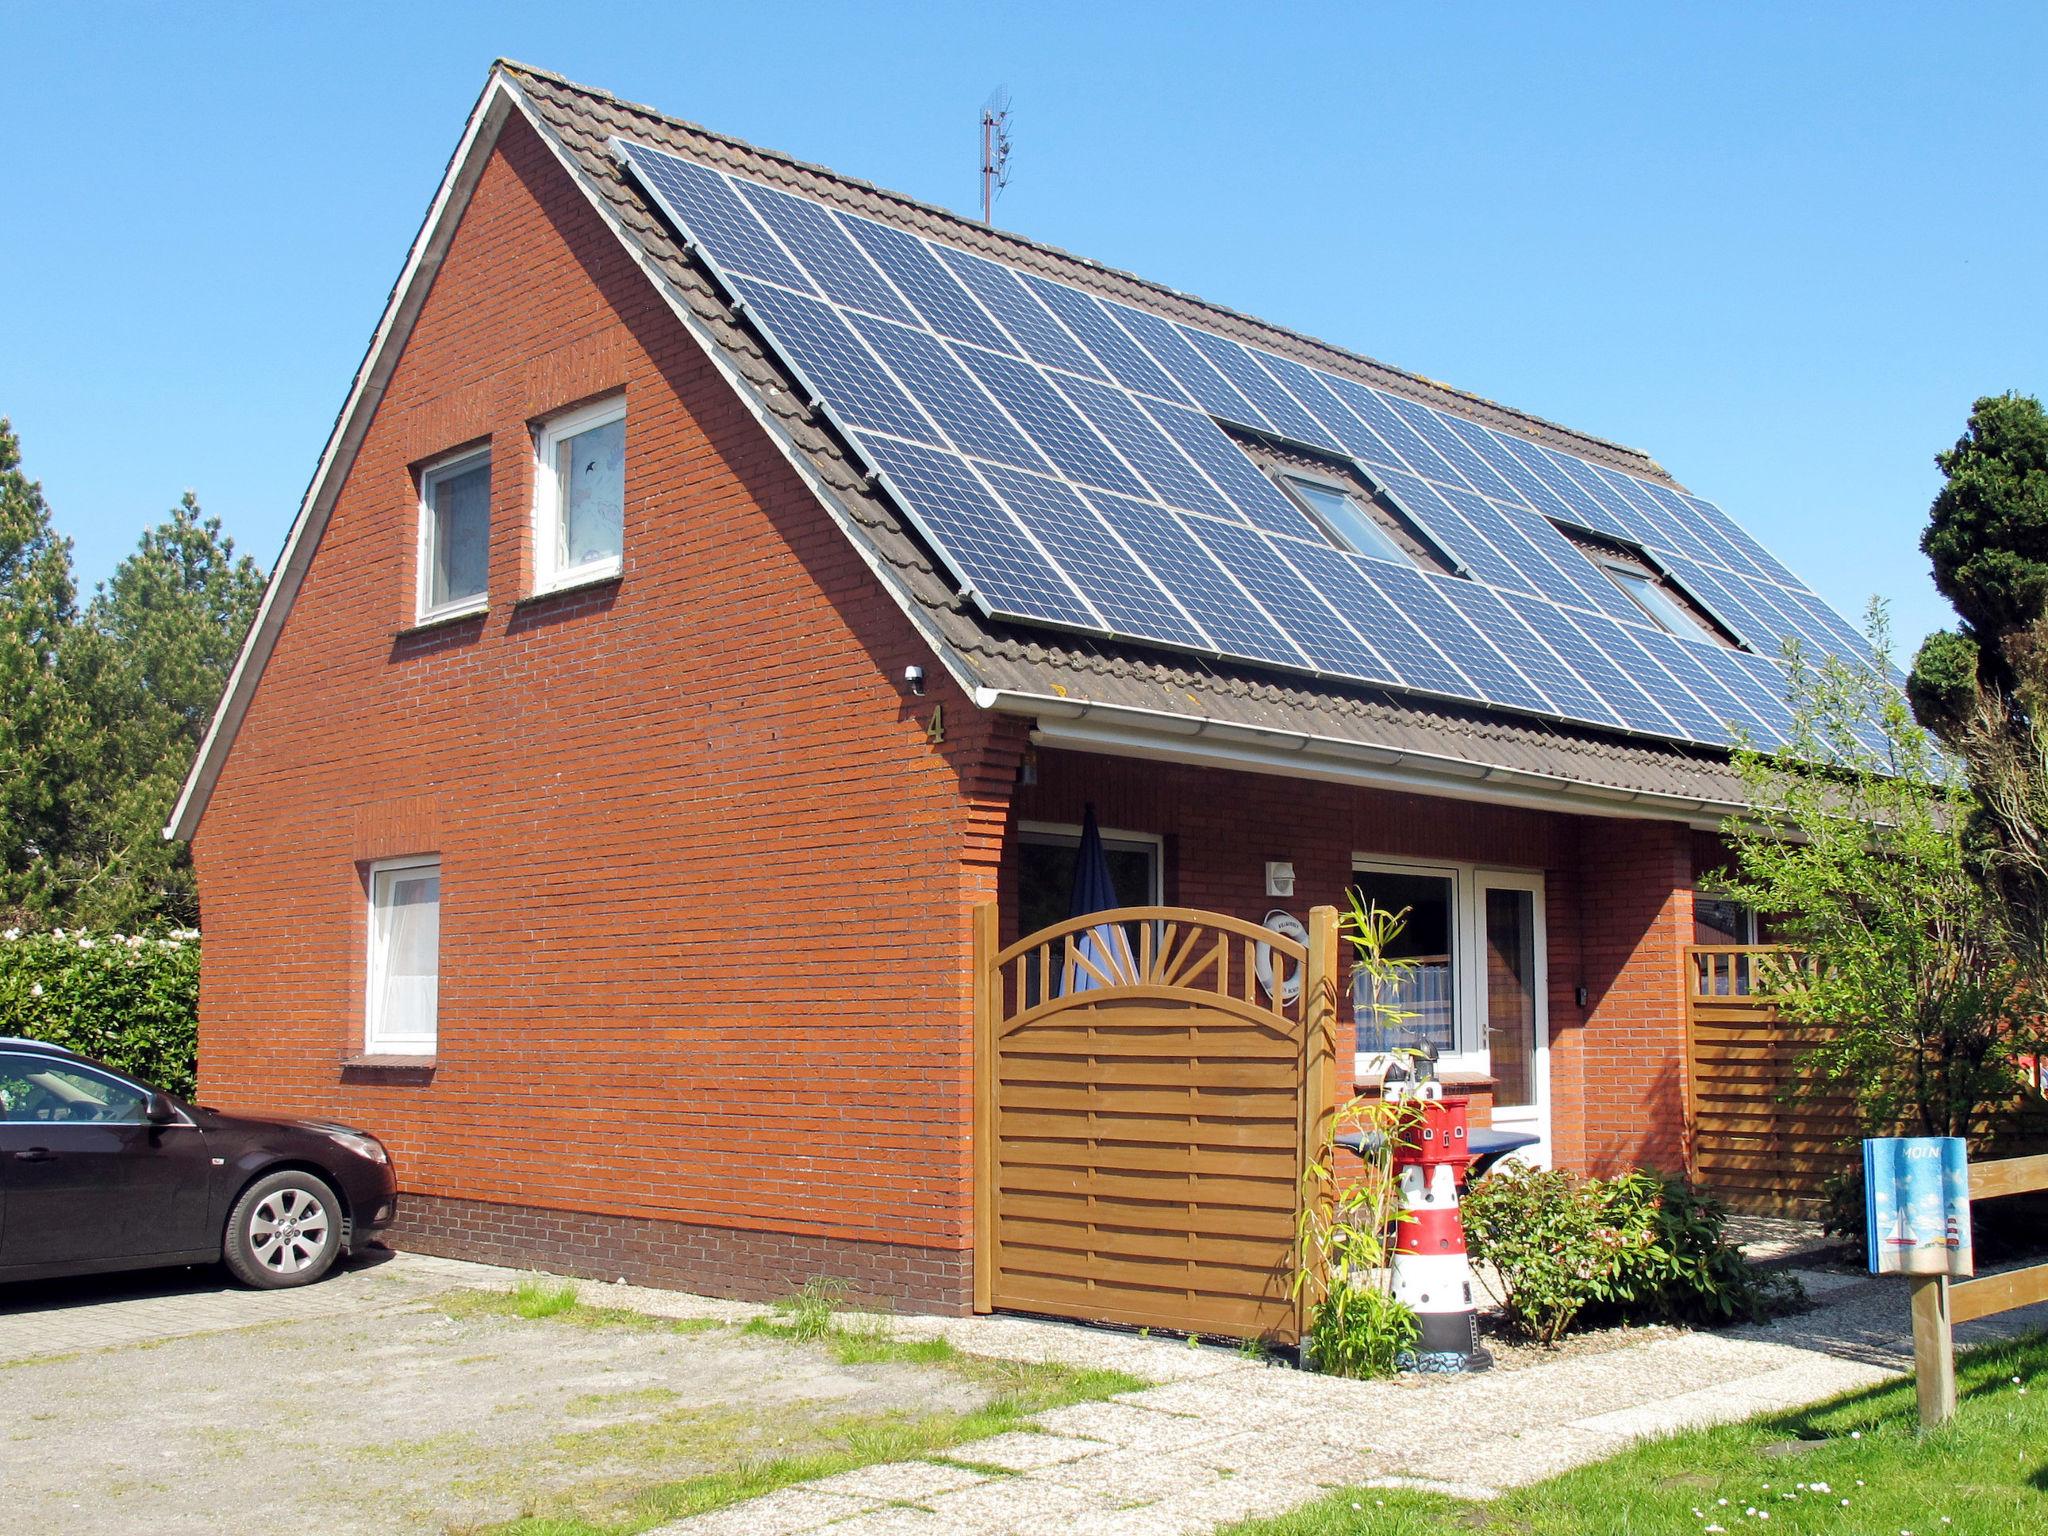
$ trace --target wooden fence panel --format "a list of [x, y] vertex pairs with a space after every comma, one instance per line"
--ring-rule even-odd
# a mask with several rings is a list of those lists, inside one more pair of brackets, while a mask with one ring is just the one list
[[1853, 1100], [1845, 1088], [1817, 1080], [1802, 1063], [1826, 1033], [1785, 1023], [1776, 998], [1756, 988], [1766, 985], [1772, 958], [1790, 952], [1768, 946], [1692, 946], [1687, 955], [1687, 1156], [1689, 1177], [1737, 1211], [1755, 1214], [1813, 1216], [1821, 1206], [1826, 1178], [1853, 1162], [1860, 1129]]
[[[1848, 1086], [1819, 1078], [1804, 1062], [1829, 1031], [1784, 1020], [1777, 998], [1766, 991], [1772, 966], [1796, 958], [1792, 950], [1774, 946], [1692, 946], [1687, 957], [1687, 1163], [1691, 1179], [1718, 1195], [1731, 1209], [1747, 1213], [1810, 1216], [1819, 1211], [1827, 1178], [1856, 1164], [1863, 1127]], [[2037, 1065], [2030, 1079], [2015, 1082], [2012, 1097], [1989, 1108], [1971, 1128], [1970, 1143], [2016, 1151], [2048, 1144], [2048, 1110]]]

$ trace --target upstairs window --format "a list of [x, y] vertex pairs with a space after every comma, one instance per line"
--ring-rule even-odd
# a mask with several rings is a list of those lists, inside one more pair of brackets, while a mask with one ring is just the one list
[[1357, 463], [1294, 443], [1234, 428], [1229, 435], [1301, 512], [1308, 524], [1330, 544], [1344, 551], [1449, 575], [1458, 574], [1455, 563], [1420, 525], [1369, 478]]
[[1653, 565], [1645, 550], [1571, 525], [1552, 522], [1653, 625], [1679, 637], [1739, 648], [1739, 643], [1686, 592]]
[[437, 1041], [440, 865], [436, 858], [414, 858], [374, 863], [369, 872], [369, 954], [365, 1049], [372, 1054], [433, 1055]]
[[426, 467], [420, 474], [420, 512], [418, 618], [424, 621], [481, 611], [487, 603], [489, 539], [490, 458], [487, 450], [465, 452]]
[[1283, 473], [1281, 482], [1326, 534], [1355, 553], [1412, 565], [1413, 559], [1352, 492], [1336, 484]]
[[1717, 638], [1710, 627], [1697, 618], [1676, 598], [1665, 590], [1657, 577], [1648, 571], [1627, 562], [1604, 560], [1600, 562], [1603, 571], [1654, 623], [1668, 632], [1690, 638]]
[[536, 435], [536, 591], [544, 592], [614, 577], [622, 571], [626, 406], [622, 395], [543, 422]]

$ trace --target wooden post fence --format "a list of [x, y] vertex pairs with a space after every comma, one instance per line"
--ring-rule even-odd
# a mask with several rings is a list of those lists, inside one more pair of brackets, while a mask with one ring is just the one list
[[[2048, 1263], [1958, 1282], [1943, 1276], [1911, 1276], [1911, 1298], [1918, 1407], [1923, 1430], [1950, 1422], [1956, 1411], [1953, 1329], [1954, 1325], [2048, 1300]], [[1991, 1161], [1970, 1166], [1970, 1197], [1973, 1208], [1977, 1200], [2048, 1190], [2048, 1154]]]

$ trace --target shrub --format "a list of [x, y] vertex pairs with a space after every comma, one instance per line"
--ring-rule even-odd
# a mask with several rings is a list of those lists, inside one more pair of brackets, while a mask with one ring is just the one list
[[1303, 1341], [1305, 1363], [1320, 1373], [1349, 1378], [1368, 1378], [1388, 1376], [1397, 1369], [1402, 1356], [1413, 1349], [1419, 1337], [1419, 1321], [1411, 1307], [1393, 1298], [1374, 1277], [1348, 1274], [1333, 1282], [1312, 1309], [1309, 1329]]
[[1477, 1182], [1461, 1201], [1471, 1258], [1492, 1267], [1497, 1277], [1502, 1305], [1511, 1330], [1546, 1345], [1556, 1343], [1615, 1270], [1615, 1256], [1594, 1182], [1558, 1170], [1539, 1170], [1511, 1163], [1499, 1167]]
[[[1308, 1293], [1308, 1324], [1303, 1343], [1303, 1363], [1322, 1373], [1356, 1378], [1390, 1375], [1419, 1338], [1419, 1323], [1411, 1307], [1392, 1296], [1390, 1236], [1400, 1215], [1399, 1188], [1392, 1166], [1392, 1148], [1418, 1123], [1421, 1111], [1412, 1100], [1358, 1097], [1335, 1111], [1316, 1154], [1303, 1169], [1293, 1294]], [[1390, 983], [1408, 963], [1385, 953], [1406, 915], [1365, 908], [1354, 890], [1342, 932], [1354, 950], [1354, 974], [1372, 982], [1363, 995], [1382, 1028], [1392, 1028], [1405, 1016], [1382, 999], [1394, 994]], [[1362, 1174], [1348, 1181], [1339, 1174], [1337, 1137], [1354, 1130], [1365, 1135]]]
[[1496, 1272], [1510, 1329], [1543, 1344], [1554, 1344], [1590, 1307], [1608, 1316], [1713, 1325], [1758, 1320], [1798, 1298], [1797, 1284], [1756, 1270], [1725, 1237], [1725, 1213], [1719, 1202], [1677, 1180], [1645, 1169], [1605, 1181], [1508, 1165], [1481, 1179], [1462, 1202], [1470, 1252]]
[[1651, 1316], [1667, 1321], [1711, 1325], [1760, 1321], [1798, 1296], [1797, 1281], [1757, 1269], [1725, 1236], [1726, 1210], [1717, 1199], [1681, 1180], [1640, 1169], [1596, 1185], [1607, 1226], [1613, 1234], [1614, 1273], [1596, 1290], [1596, 1299], [1629, 1316]]
[[191, 1096], [196, 1084], [196, 1044], [200, 956], [198, 934], [187, 930], [157, 937], [89, 934], [62, 930], [29, 934], [11, 928], [0, 935], [0, 1035], [16, 1035], [61, 1045], [102, 1061], [175, 1095]]

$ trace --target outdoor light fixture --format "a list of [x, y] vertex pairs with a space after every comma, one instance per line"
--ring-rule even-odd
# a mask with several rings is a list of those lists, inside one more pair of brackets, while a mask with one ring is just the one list
[[925, 691], [925, 672], [921, 666], [913, 664], [904, 668], [903, 679], [910, 693], [915, 696], [922, 696]]
[[1268, 861], [1265, 866], [1266, 896], [1288, 898], [1294, 895], [1295, 872], [1292, 863], [1287, 861]]

